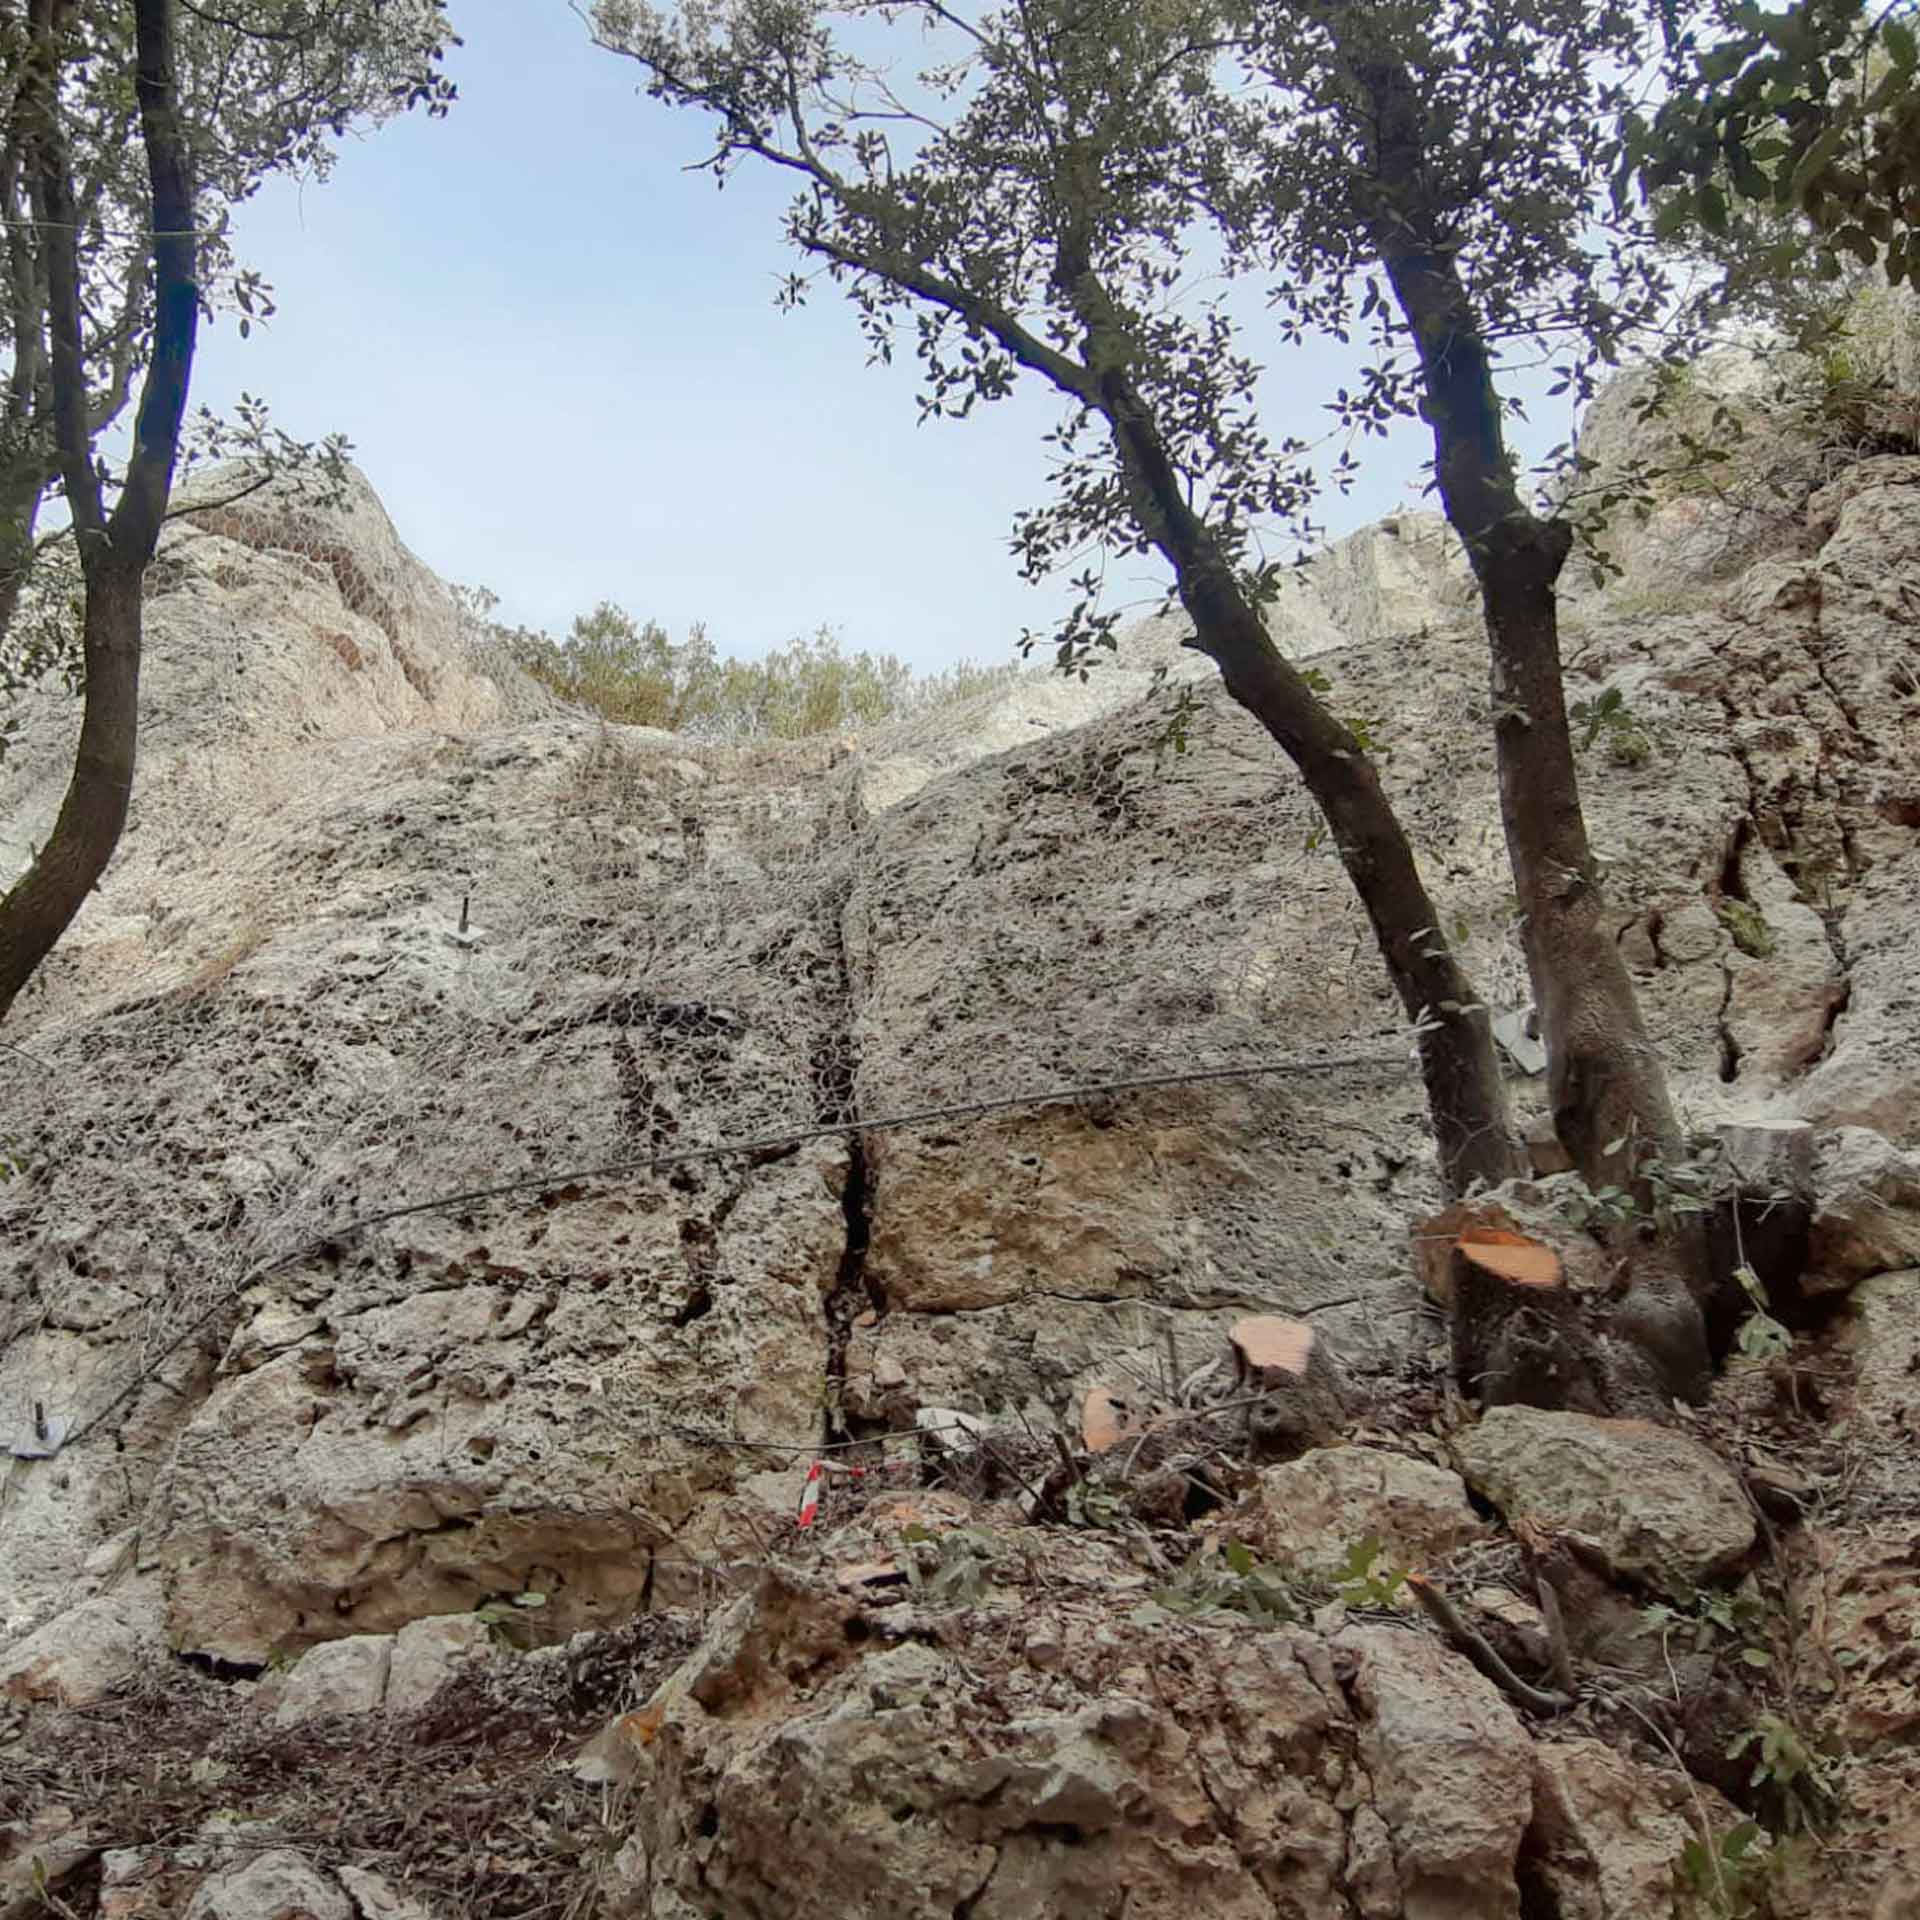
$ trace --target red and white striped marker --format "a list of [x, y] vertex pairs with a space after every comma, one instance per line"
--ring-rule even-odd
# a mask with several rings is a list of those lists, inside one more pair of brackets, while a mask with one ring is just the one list
[[822, 1491], [823, 1463], [817, 1459], [810, 1464], [806, 1477], [797, 1518], [797, 1526], [803, 1529], [811, 1526], [817, 1516]]

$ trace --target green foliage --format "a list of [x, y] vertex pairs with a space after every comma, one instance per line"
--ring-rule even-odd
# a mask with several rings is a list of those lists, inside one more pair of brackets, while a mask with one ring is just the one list
[[1568, 712], [1573, 723], [1584, 730], [1579, 744], [1583, 751], [1591, 749], [1604, 734], [1609, 757], [1616, 766], [1642, 765], [1652, 755], [1652, 742], [1618, 688], [1607, 688], [1594, 698], [1575, 703]]
[[1829, 1762], [1819, 1755], [1792, 1723], [1777, 1713], [1765, 1712], [1726, 1748], [1728, 1759], [1753, 1758], [1750, 1785], [1773, 1787], [1781, 1796], [1789, 1828], [1817, 1825], [1831, 1811], [1834, 1799]]
[[[1651, 1155], [1637, 1161], [1634, 1174], [1644, 1193], [1638, 1195], [1614, 1183], [1593, 1189], [1583, 1181], [1574, 1182], [1562, 1201], [1562, 1210], [1573, 1226], [1588, 1230], [1603, 1231], [1639, 1220], [1668, 1236], [1683, 1222], [1710, 1209], [1722, 1171], [1715, 1155], [1700, 1155], [1673, 1162]], [[1603, 1152], [1610, 1159], [1629, 1150], [1635, 1144], [1630, 1134], [1608, 1143]]]
[[[639, 622], [617, 605], [605, 601], [574, 621], [566, 641], [526, 630], [495, 629], [518, 664], [560, 697], [617, 724], [653, 727], [714, 740], [789, 739], [852, 731], [975, 695], [1009, 683], [1016, 669], [961, 666], [924, 676], [891, 654], [845, 653], [831, 629], [795, 640], [754, 662], [720, 657], [700, 625], [679, 643], [654, 621]], [[491, 597], [467, 595], [470, 603]]]
[[1771, 1665], [1771, 1655], [1750, 1637], [1762, 1628], [1767, 1612], [1751, 1578], [1734, 1589], [1699, 1589], [1681, 1603], [1655, 1603], [1640, 1610], [1640, 1632], [1683, 1641], [1695, 1652], [1714, 1652], [1727, 1642], [1737, 1643], [1735, 1651], [1740, 1664], [1759, 1671]]
[[1772, 1849], [1762, 1844], [1766, 1837], [1758, 1822], [1743, 1821], [1715, 1840], [1710, 1834], [1687, 1840], [1674, 1867], [1676, 1889], [1693, 1904], [1693, 1910], [1711, 1920], [1748, 1920], [1763, 1910], [1765, 1880]]
[[[54, 474], [53, 387], [44, 355], [50, 262], [23, 241], [34, 233], [33, 168], [20, 162], [33, 145], [34, 67], [50, 51], [61, 127], [74, 181], [83, 386], [90, 434], [96, 441], [114, 427], [132, 401], [154, 336], [150, 188], [134, 83], [134, 9], [97, 0], [79, 0], [44, 34], [25, 7], [0, 9], [0, 147], [11, 159], [0, 171], [0, 209], [12, 247], [11, 296], [0, 307], [0, 630], [7, 625], [9, 595], [42, 564], [49, 543], [34, 528]], [[200, 203], [195, 280], [206, 315], [232, 314], [242, 335], [273, 312], [271, 289], [234, 256], [229, 211], [276, 173], [324, 179], [341, 137], [416, 106], [443, 115], [455, 96], [439, 65], [455, 36], [440, 0], [231, 0], [231, 5], [173, 7], [176, 104], [191, 151]], [[0, 674], [0, 698], [31, 666], [44, 637], [12, 652]]]
[[1749, 902], [1728, 897], [1716, 904], [1716, 915], [1740, 951], [1754, 958], [1768, 958], [1776, 951], [1775, 937], [1761, 910]]
[[1409, 1576], [1409, 1569], [1385, 1562], [1383, 1544], [1377, 1535], [1368, 1534], [1350, 1548], [1333, 1583], [1336, 1596], [1349, 1608], [1380, 1609], [1398, 1607], [1401, 1592]]
[[1603, 1233], [1640, 1217], [1640, 1210], [1632, 1194], [1620, 1186], [1611, 1184], [1592, 1189], [1581, 1180], [1562, 1200], [1562, 1211], [1572, 1225], [1583, 1230]]
[[[1356, 745], [1361, 752], [1382, 760], [1391, 759], [1392, 749], [1385, 742], [1381, 723], [1378, 718], [1349, 713], [1334, 716], [1353, 737]], [[1309, 667], [1300, 670], [1300, 677], [1312, 693], [1324, 699], [1332, 690], [1333, 684], [1328, 675], [1318, 668]]]
[[1785, 1325], [1771, 1315], [1769, 1301], [1759, 1277], [1752, 1267], [1744, 1263], [1735, 1268], [1734, 1276], [1750, 1303], [1750, 1310], [1735, 1332], [1735, 1348], [1742, 1356], [1752, 1361], [1764, 1361], [1785, 1355], [1792, 1348], [1792, 1337]]
[[1239, 1613], [1258, 1626], [1294, 1624], [1303, 1617], [1304, 1608], [1295, 1585], [1282, 1571], [1259, 1563], [1248, 1546], [1238, 1541], [1229, 1541], [1218, 1556], [1204, 1551], [1194, 1554], [1183, 1566], [1175, 1579], [1155, 1592], [1151, 1608], [1136, 1609], [1133, 1618], [1149, 1625], [1160, 1613], [1190, 1617], [1223, 1610]]
[[526, 1612], [540, 1610], [546, 1606], [548, 1597], [543, 1591], [527, 1590], [500, 1600], [488, 1601], [475, 1609], [476, 1617], [491, 1627], [506, 1627], [517, 1622], [520, 1616]]
[[1110, 1529], [1123, 1526], [1131, 1519], [1131, 1511], [1121, 1490], [1081, 1477], [1068, 1490], [1065, 1502], [1068, 1524], [1089, 1529]]
[[[916, 1598], [931, 1605], [972, 1606], [984, 1598], [989, 1584], [991, 1569], [1000, 1552], [1000, 1542], [990, 1529], [970, 1527], [954, 1528], [938, 1534], [916, 1522], [903, 1529], [901, 1538], [910, 1550], [902, 1556], [902, 1563]], [[931, 1568], [915, 1549], [933, 1547]]]
[[1914, 0], [1869, 9], [1864, 0], [1799, 0], [1777, 13], [1748, 0], [1713, 0], [1702, 27], [1670, 35], [1664, 100], [1652, 117], [1629, 117], [1617, 153], [1615, 204], [1623, 206], [1634, 184], [1657, 209], [1657, 227], [1664, 237], [1729, 235], [1738, 204], [1775, 219], [1767, 240], [1791, 271], [1793, 247], [1813, 237], [1812, 273], [1829, 281], [1841, 279], [1851, 263], [1881, 267], [1895, 285], [1920, 269], [1920, 95]]

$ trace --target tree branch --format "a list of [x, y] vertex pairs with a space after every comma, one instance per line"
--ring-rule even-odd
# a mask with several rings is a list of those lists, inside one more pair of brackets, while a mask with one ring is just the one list
[[[83, 537], [104, 531], [105, 514], [99, 478], [93, 465], [86, 409], [85, 361], [80, 300], [79, 236], [71, 167], [57, 105], [60, 46], [72, 14], [73, 0], [29, 0], [29, 52], [20, 101], [32, 147], [32, 200], [45, 264], [55, 447], [74, 525]], [[82, 538], [83, 562], [89, 543]]]
[[165, 513], [185, 410], [199, 314], [193, 196], [189, 150], [175, 94], [171, 0], [135, 0], [137, 66], [136, 83], [151, 186], [154, 233], [154, 336], [136, 424], [134, 450], [109, 532], [123, 556], [150, 555]]

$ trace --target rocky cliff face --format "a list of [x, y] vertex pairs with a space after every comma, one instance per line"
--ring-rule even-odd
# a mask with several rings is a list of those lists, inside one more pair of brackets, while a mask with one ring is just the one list
[[[259, 1915], [431, 1913], [833, 1916], [1166, 1914], [1642, 1916], [1750, 1903], [1887, 1920], [1916, 1897], [1913, 1471], [1920, 1035], [1912, 1010], [1920, 779], [1920, 460], [1859, 461], [1816, 494], [1792, 536], [1676, 609], [1589, 598], [1569, 640], [1576, 700], [1617, 693], [1587, 752], [1589, 806], [1629, 956], [1690, 1122], [1810, 1129], [1818, 1192], [1788, 1356], [1735, 1362], [1695, 1435], [1516, 1411], [1479, 1423], [1443, 1390], [1406, 1234], [1436, 1203], [1419, 1086], [1362, 918], [1289, 768], [1157, 622], [1086, 686], [1039, 679], [860, 741], [722, 750], [566, 713], [487, 654], [364, 488], [327, 513], [260, 497], [181, 523], [154, 570], [143, 770], [123, 852], [0, 1046], [0, 1442], [0, 1686], [16, 1708], [1, 1763], [0, 1913]], [[1390, 749], [1385, 772], [1480, 987], [1503, 1010], [1526, 1004], [1493, 793], [1484, 663], [1461, 568], [1433, 521], [1404, 515], [1315, 562], [1274, 616]], [[1276, 1428], [1231, 1331], [1250, 1314], [1304, 1322], [1335, 1369], [1315, 1430]], [[23, 860], [57, 803], [73, 716], [49, 693], [0, 771], [0, 848]], [[1394, 1577], [1406, 1568], [1505, 1663], [1488, 1679]], [[1188, 680], [1198, 703], [1176, 751], [1154, 668]], [[1783, 1839], [1750, 1854], [1726, 1837], [1749, 1808]], [[1813, 1815], [1844, 1823], [1841, 1848], [1788, 1844]], [[1757, 1468], [1776, 1502], [1763, 1537], [1749, 1506]]]

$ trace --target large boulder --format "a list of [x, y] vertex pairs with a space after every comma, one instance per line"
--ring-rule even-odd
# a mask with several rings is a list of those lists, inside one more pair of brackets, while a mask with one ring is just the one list
[[1455, 1440], [1455, 1450], [1467, 1480], [1512, 1521], [1576, 1535], [1599, 1554], [1612, 1572], [1682, 1596], [1737, 1564], [1755, 1543], [1755, 1520], [1739, 1481], [1713, 1451], [1688, 1436], [1645, 1423], [1511, 1405], [1493, 1408]]

